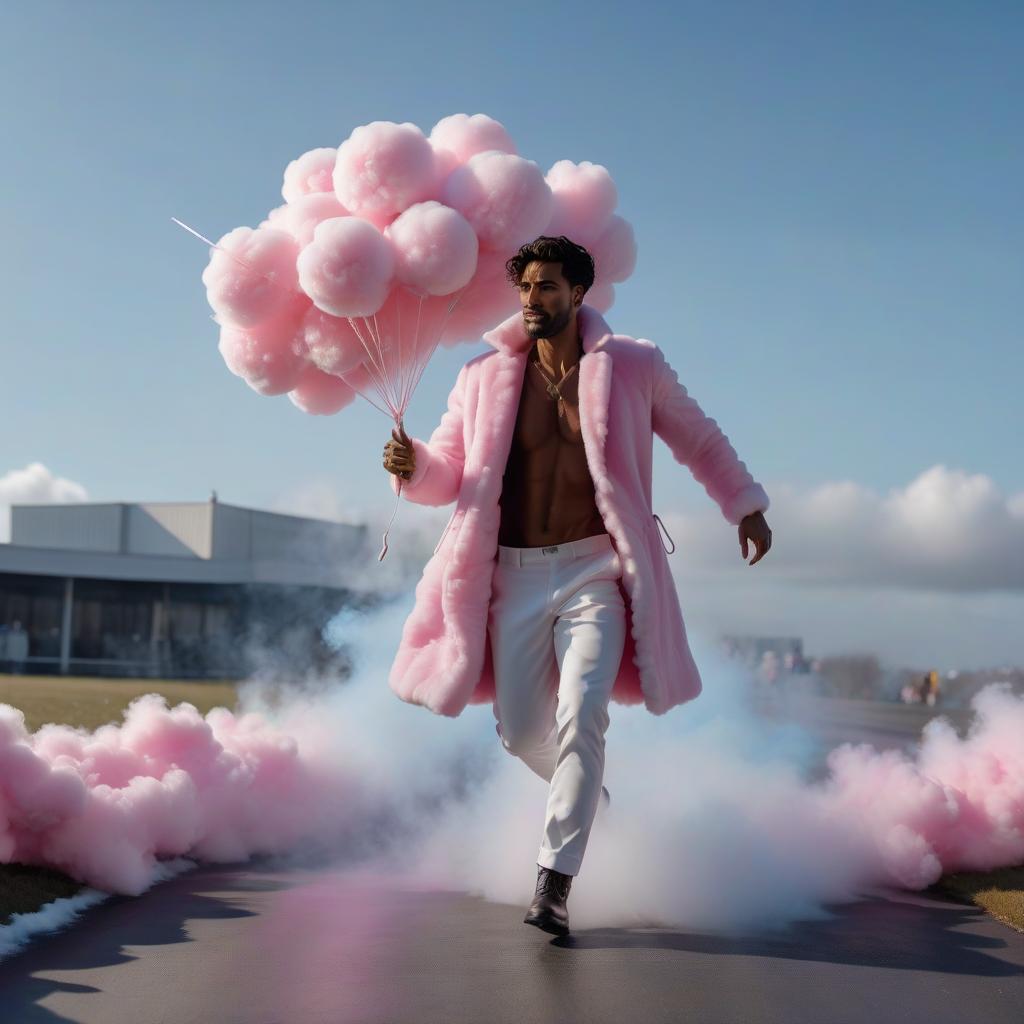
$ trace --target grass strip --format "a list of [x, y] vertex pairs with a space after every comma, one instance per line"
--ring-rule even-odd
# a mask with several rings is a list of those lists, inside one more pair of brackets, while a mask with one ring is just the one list
[[14, 706], [24, 713], [28, 729], [33, 732], [48, 723], [57, 723], [94, 730], [104, 724], [122, 721], [122, 713], [133, 699], [147, 693], [158, 693], [164, 695], [172, 707], [181, 702], [191, 703], [204, 715], [215, 706], [223, 706], [235, 711], [237, 703], [237, 691], [234, 682], [208, 681], [179, 681], [156, 679], [120, 679], [77, 677], [19, 676], [0, 676], [0, 702]]
[[82, 889], [83, 885], [61, 872], [51, 868], [13, 863], [0, 865], [0, 927], [10, 924], [13, 915], [36, 912], [46, 904], [56, 899], [73, 896]]
[[1020, 866], [996, 869], [988, 872], [962, 872], [945, 875], [933, 887], [951, 898], [978, 906], [1003, 923], [1024, 934], [1024, 864]]

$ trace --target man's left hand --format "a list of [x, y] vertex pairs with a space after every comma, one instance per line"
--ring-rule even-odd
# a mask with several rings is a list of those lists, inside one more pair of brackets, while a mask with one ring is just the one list
[[752, 541], [756, 548], [756, 556], [749, 564], [755, 564], [770, 550], [772, 534], [762, 512], [758, 511], [744, 517], [738, 527], [739, 537], [742, 557], [746, 560], [748, 556], [748, 541]]

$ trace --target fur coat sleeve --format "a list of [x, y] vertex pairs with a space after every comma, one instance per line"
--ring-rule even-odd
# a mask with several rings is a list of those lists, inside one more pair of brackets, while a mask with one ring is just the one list
[[745, 516], [755, 511], [766, 511], [770, 505], [768, 496], [760, 484], [756, 483], [716, 421], [705, 414], [697, 402], [691, 397], [660, 349], [655, 345], [652, 402], [652, 428], [667, 444], [677, 462], [687, 467], [713, 500], [717, 503], [726, 519], [737, 526]]

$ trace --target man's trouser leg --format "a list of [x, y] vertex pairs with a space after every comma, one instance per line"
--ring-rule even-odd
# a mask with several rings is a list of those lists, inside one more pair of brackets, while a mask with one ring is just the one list
[[608, 703], [620, 664], [625, 640], [625, 603], [620, 589], [621, 563], [608, 534], [544, 548], [499, 547], [489, 614], [489, 631], [496, 685], [494, 709], [502, 744], [550, 784], [538, 864], [573, 876], [579, 871], [600, 797], [605, 758], [605, 733], [609, 724]]

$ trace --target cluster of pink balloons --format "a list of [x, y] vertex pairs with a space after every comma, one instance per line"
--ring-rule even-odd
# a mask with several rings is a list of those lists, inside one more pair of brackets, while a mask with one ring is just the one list
[[505, 275], [505, 262], [522, 244], [542, 234], [565, 235], [588, 248], [595, 260], [596, 280], [585, 301], [604, 313], [614, 301], [614, 284], [629, 278], [637, 260], [632, 226], [615, 212], [618, 195], [607, 168], [590, 162], [559, 161], [544, 175], [536, 164], [520, 156], [504, 126], [484, 114], [456, 114], [439, 120], [428, 136], [412, 123], [376, 122], [356, 128], [338, 148], [314, 148], [291, 162], [284, 172], [281, 204], [256, 228], [238, 227], [218, 240], [202, 278], [221, 331], [219, 349], [229, 369], [262, 395], [288, 394], [295, 406], [312, 414], [334, 414], [359, 394], [376, 391], [397, 421], [401, 414], [435, 345], [472, 341], [518, 309], [518, 297]]

